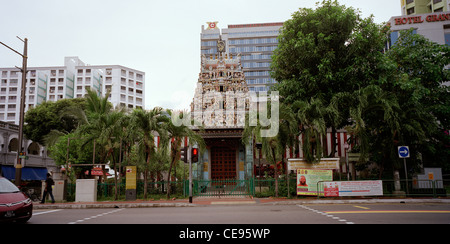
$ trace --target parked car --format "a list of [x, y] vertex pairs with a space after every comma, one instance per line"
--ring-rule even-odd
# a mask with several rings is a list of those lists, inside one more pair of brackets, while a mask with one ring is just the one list
[[24, 223], [28, 221], [32, 216], [32, 211], [33, 207], [31, 199], [29, 198], [23, 193], [12, 183], [6, 178], [0, 177], [0, 222], [10, 222], [14, 221]]

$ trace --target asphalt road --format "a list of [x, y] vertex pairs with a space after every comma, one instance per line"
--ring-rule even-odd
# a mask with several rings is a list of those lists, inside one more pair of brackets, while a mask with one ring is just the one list
[[328, 204], [306, 205], [275, 205], [253, 204], [223, 205], [210, 205], [191, 207], [132, 208], [72, 209], [44, 209], [34, 210], [33, 216], [27, 224], [160, 224], [450, 224], [450, 205], [444, 204], [402, 204]]

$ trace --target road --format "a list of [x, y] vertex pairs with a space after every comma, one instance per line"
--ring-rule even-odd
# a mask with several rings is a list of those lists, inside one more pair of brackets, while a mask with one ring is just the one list
[[338, 204], [276, 205], [254, 204], [240, 204], [236, 205], [210, 205], [191, 207], [132, 208], [71, 209], [48, 209], [34, 210], [34, 214], [28, 224], [160, 224], [450, 224], [450, 205], [444, 204]]

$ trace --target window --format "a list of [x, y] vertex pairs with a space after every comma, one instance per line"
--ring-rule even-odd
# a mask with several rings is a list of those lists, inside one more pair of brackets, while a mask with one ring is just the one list
[[406, 0], [406, 4], [409, 4], [414, 2], [414, 0]]
[[399, 32], [395, 31], [396, 32], [392, 32], [390, 35], [390, 43], [389, 47], [391, 47], [395, 45], [399, 37]]
[[12, 85], [17, 86], [18, 84], [18, 79], [10, 79], [10, 85]]
[[415, 13], [415, 7], [414, 7], [407, 9], [407, 14], [410, 15]]
[[450, 47], [450, 33], [445, 33], [445, 41], [446, 45], [449, 45]]

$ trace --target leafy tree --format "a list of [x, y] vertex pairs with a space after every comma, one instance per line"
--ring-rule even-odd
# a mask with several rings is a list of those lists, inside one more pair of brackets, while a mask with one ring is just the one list
[[[65, 166], [66, 170], [68, 170], [69, 162], [71, 165], [82, 164], [86, 164], [92, 161], [92, 153], [93, 155], [92, 147], [81, 149], [84, 142], [73, 133], [70, 133], [65, 135], [59, 136], [53, 144], [48, 148], [50, 155], [50, 157], [54, 160], [56, 165], [61, 166]], [[92, 167], [74, 167], [68, 172], [72, 173], [68, 176], [73, 180], [79, 178], [85, 178], [85, 171], [90, 169]], [[69, 144], [69, 148], [67, 148], [68, 142], [68, 138], [70, 138]]]
[[[385, 66], [387, 71], [386, 79], [380, 79], [379, 85], [385, 90], [395, 95], [399, 105], [397, 113], [398, 128], [393, 131], [391, 149], [396, 152], [397, 145], [409, 145], [412, 155], [409, 168], [415, 168], [419, 164], [442, 167], [449, 170], [448, 156], [450, 152], [448, 145], [449, 137], [443, 132], [450, 128], [450, 107], [449, 86], [444, 84], [450, 80], [450, 71], [446, 68], [450, 61], [450, 47], [432, 42], [424, 37], [409, 30], [401, 32], [398, 40], [395, 44], [386, 54]], [[396, 169], [402, 166], [395, 152], [391, 161]]]
[[[325, 128], [332, 128], [332, 141], [336, 141], [336, 129], [341, 128], [349, 124], [348, 117], [349, 112], [348, 104], [344, 102], [330, 106], [333, 98], [341, 93], [351, 92], [365, 86], [378, 75], [378, 63], [383, 55], [378, 51], [383, 49], [383, 44], [384, 37], [378, 25], [373, 22], [373, 17], [363, 19], [359, 11], [340, 5], [337, 1], [325, 0], [316, 9], [302, 8], [293, 14], [291, 19], [285, 22], [279, 38], [279, 44], [272, 58], [272, 77], [278, 81], [275, 87], [280, 93], [284, 103], [289, 104], [300, 101], [305, 104], [313, 104], [320, 103], [322, 107], [338, 108], [338, 110], [325, 109], [320, 116], [325, 123]], [[330, 156], [334, 155], [337, 148], [333, 147]], [[342, 100], [335, 100], [336, 103]]]
[[47, 101], [33, 108], [29, 109], [25, 115], [24, 124], [24, 133], [27, 138], [40, 144], [45, 146], [45, 136], [49, 134], [53, 130], [64, 131], [65, 133], [69, 133], [75, 130], [78, 125], [78, 121], [74, 118], [70, 116], [64, 116], [63, 111], [69, 107], [77, 107], [83, 110], [86, 106], [86, 102], [84, 98], [77, 98], [73, 99], [63, 99], [55, 102], [51, 101]]
[[[413, 153], [409, 169], [420, 163], [440, 165], [448, 169], [448, 157], [450, 153], [448, 147], [449, 137], [443, 132], [449, 129], [450, 105], [449, 87], [443, 84], [450, 79], [447, 66], [450, 62], [450, 48], [446, 45], [436, 44], [419, 35], [413, 35], [411, 31], [401, 33], [397, 42], [390, 50], [384, 51], [388, 28], [375, 24], [372, 17], [363, 19], [358, 11], [341, 5], [336, 1], [324, 0], [315, 10], [303, 8], [292, 15], [292, 19], [286, 22], [279, 37], [279, 46], [272, 58], [272, 76], [280, 82], [274, 88], [279, 90], [283, 103], [292, 107], [300, 126], [300, 130], [307, 139], [303, 149], [308, 161], [317, 161], [321, 156], [320, 140], [313, 140], [325, 134], [325, 128], [332, 128], [332, 142], [336, 141], [335, 132], [337, 128], [345, 128], [356, 136], [353, 140], [361, 154], [360, 164], [369, 159], [379, 164], [381, 178], [384, 169], [398, 170], [402, 166], [397, 154], [397, 145], [409, 145]], [[336, 152], [334, 146], [330, 156]]]

